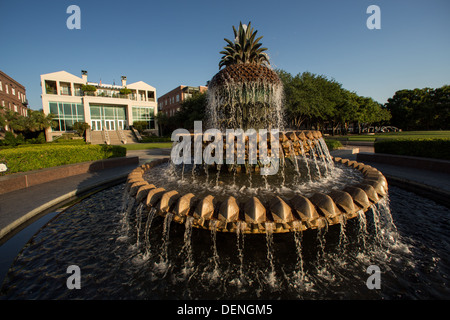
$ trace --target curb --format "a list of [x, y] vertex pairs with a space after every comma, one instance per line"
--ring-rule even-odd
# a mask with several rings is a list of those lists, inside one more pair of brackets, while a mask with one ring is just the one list
[[125, 181], [129, 173], [125, 173], [120, 175], [113, 178], [108, 179], [80, 189], [74, 190], [56, 198], [36, 208], [17, 219], [2, 229], [0, 231], [0, 243], [6, 238], [13, 235], [17, 232], [26, 227], [26, 223], [39, 215], [47, 210], [57, 207], [63, 203], [77, 198], [83, 194], [98, 189], [97, 192], [105, 188], [110, 187]]

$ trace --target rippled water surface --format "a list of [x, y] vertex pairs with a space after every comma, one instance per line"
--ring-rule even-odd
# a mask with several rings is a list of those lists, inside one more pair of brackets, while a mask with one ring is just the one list
[[[381, 206], [360, 217], [322, 231], [309, 230], [302, 233], [257, 235], [225, 234], [190, 228], [189, 221], [185, 226], [172, 222], [169, 216], [162, 218], [134, 207], [129, 215], [124, 214], [122, 206], [124, 185], [119, 185], [89, 197], [70, 208], [51, 221], [31, 239], [18, 256], [7, 274], [1, 290], [2, 299], [156, 299], [177, 298], [188, 299], [279, 299], [399, 299], [450, 299], [450, 234], [450, 210], [431, 201], [394, 187], [389, 190], [390, 206]], [[67, 290], [66, 282], [70, 275], [65, 272], [70, 265], [79, 265], [81, 272], [81, 290]], [[365, 272], [370, 265], [377, 265], [381, 271], [380, 280], [381, 288], [369, 290], [366, 284], [369, 274]]]

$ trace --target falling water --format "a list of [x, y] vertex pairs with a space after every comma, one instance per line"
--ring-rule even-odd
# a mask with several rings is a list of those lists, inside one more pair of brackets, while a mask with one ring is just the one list
[[358, 212], [358, 219], [359, 223], [358, 236], [358, 241], [360, 242], [360, 246], [361, 248], [365, 248], [366, 246], [366, 239], [368, 234], [367, 231], [367, 221], [366, 216], [362, 210], [361, 210], [359, 211]]
[[296, 249], [297, 256], [296, 269], [295, 267], [296, 273], [296, 277], [301, 283], [304, 279], [304, 270], [302, 252], [302, 232], [300, 231], [295, 231], [294, 234], [294, 241]]
[[[301, 174], [300, 173], [299, 165], [297, 160], [297, 156], [295, 153], [292, 141], [290, 139], [289, 142], [289, 152], [291, 160], [294, 164], [295, 170], [297, 174], [298, 175], [294, 178], [298, 178]], [[297, 184], [298, 183], [298, 179], [294, 179], [295, 182], [293, 183]]]
[[303, 143], [304, 142], [300, 141], [299, 142], [301, 149], [302, 157], [306, 166], [309, 180], [310, 183], [312, 180], [311, 173], [307, 157], [306, 156], [304, 148]]
[[274, 224], [273, 222], [265, 222], [266, 237], [267, 253], [267, 259], [269, 263], [270, 269], [270, 271], [267, 279], [270, 286], [275, 287], [277, 282], [276, 279], [275, 267], [274, 260], [274, 247], [273, 249], [274, 242], [273, 238]]
[[142, 203], [140, 203], [137, 208], [136, 211], [136, 246], [139, 247], [140, 243], [140, 233], [142, 221], [142, 215], [145, 205]]
[[173, 215], [172, 213], [167, 213], [164, 220], [163, 229], [162, 242], [160, 250], [160, 261], [158, 265], [162, 271], [166, 272], [168, 271], [169, 263], [168, 252], [169, 248], [169, 244], [170, 226], [172, 221]]
[[312, 144], [311, 140], [308, 140], [308, 141], [310, 148], [310, 154], [312, 157], [314, 161], [315, 165], [319, 178], [323, 177], [321, 175], [320, 169], [316, 158], [316, 155], [313, 143]]
[[212, 260], [214, 264], [214, 268], [212, 274], [210, 275], [212, 280], [217, 280], [220, 274], [219, 269], [219, 257], [217, 249], [217, 226], [219, 221], [217, 220], [211, 220], [211, 224], [210, 229], [211, 229], [211, 233], [212, 247], [211, 245], [212, 253]]
[[184, 275], [187, 275], [193, 272], [194, 264], [193, 254], [192, 247], [192, 227], [194, 219], [193, 217], [189, 216], [186, 218], [185, 225], [184, 240], [184, 244], [181, 250], [181, 253], [184, 253], [185, 257], [184, 262], [184, 266], [183, 271]]
[[282, 96], [283, 98], [283, 86], [279, 84], [266, 83], [265, 81], [260, 81], [252, 83], [238, 83], [233, 81], [229, 81], [222, 86], [209, 86], [207, 96], [208, 101], [206, 111], [206, 116], [208, 120], [207, 127], [220, 129], [233, 128], [242, 128], [246, 129], [251, 128], [255, 129], [264, 128], [284, 128]]
[[145, 227], [144, 234], [144, 239], [145, 249], [144, 258], [147, 259], [149, 258], [151, 253], [150, 230], [153, 220], [157, 212], [157, 209], [152, 207], [149, 211], [148, 214]]
[[128, 232], [130, 227], [129, 223], [129, 219], [130, 215], [131, 214], [134, 207], [135, 201], [136, 201], [134, 197], [129, 196], [128, 199], [128, 200], [123, 211], [124, 213], [123, 217], [121, 221], [122, 229], [126, 235]]
[[329, 167], [329, 168], [331, 171], [334, 167], [334, 163], [331, 155], [325, 141], [323, 137], [319, 138], [319, 143], [323, 152], [324, 153], [326, 162]]
[[346, 237], [345, 230], [345, 221], [343, 218], [340, 223], [339, 242], [338, 247], [339, 245], [339, 251], [343, 254], [345, 250], [345, 247], [348, 242], [347, 235]]
[[238, 222], [236, 226], [236, 230], [237, 246], [239, 262], [240, 262], [239, 269], [239, 275], [241, 284], [244, 276], [243, 270], [244, 264], [244, 232], [243, 234], [244, 227], [244, 223], [242, 222]]

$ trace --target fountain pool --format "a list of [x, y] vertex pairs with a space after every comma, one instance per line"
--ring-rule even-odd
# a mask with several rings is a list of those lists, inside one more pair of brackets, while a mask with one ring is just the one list
[[[390, 211], [386, 211], [381, 207], [367, 212], [366, 216], [350, 220], [342, 227], [277, 234], [262, 234], [222, 233], [192, 228], [187, 221], [183, 226], [156, 215], [146, 233], [147, 216], [141, 222], [141, 229], [136, 228], [140, 221], [134, 219], [124, 222], [125, 213], [121, 208], [125, 186], [121, 184], [93, 195], [61, 213], [32, 237], [14, 261], [1, 288], [1, 299], [399, 299], [448, 299], [450, 295], [450, 265], [449, 244], [450, 210], [427, 199], [395, 187], [389, 189]], [[74, 264], [80, 266], [82, 290], [67, 290], [67, 267]], [[369, 290], [366, 285], [367, 269], [371, 265], [378, 265], [381, 271], [381, 289]], [[138, 229], [142, 232], [137, 241]]]

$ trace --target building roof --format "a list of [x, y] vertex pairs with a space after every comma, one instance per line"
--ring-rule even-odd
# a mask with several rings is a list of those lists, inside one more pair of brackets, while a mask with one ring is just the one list
[[156, 91], [156, 89], [152, 86], [142, 81], [138, 81], [138, 82], [128, 84], [125, 86], [129, 89], [136, 89], [149, 90]]
[[63, 70], [63, 71], [54, 72], [41, 75], [41, 79], [43, 78], [47, 80], [63, 81], [74, 82], [79, 82], [84, 83], [85, 81], [81, 78], [74, 75]]

